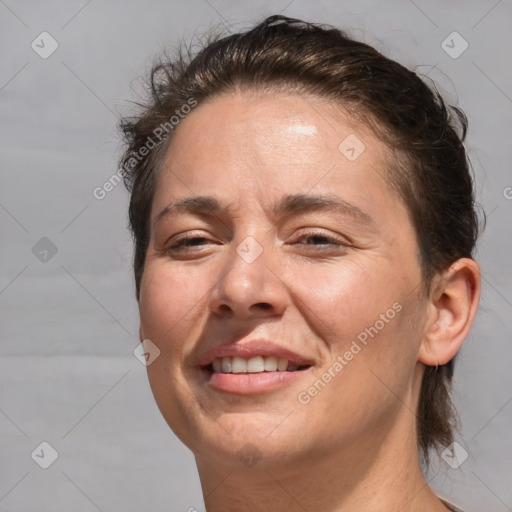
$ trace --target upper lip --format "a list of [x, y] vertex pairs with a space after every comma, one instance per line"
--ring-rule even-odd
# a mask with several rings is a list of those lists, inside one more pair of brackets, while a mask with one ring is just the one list
[[239, 357], [248, 358], [256, 356], [261, 356], [266, 357], [273, 356], [277, 358], [287, 359], [290, 362], [299, 366], [312, 365], [312, 361], [308, 358], [302, 355], [296, 353], [269, 340], [263, 339], [250, 339], [252, 340], [241, 341], [219, 345], [202, 353], [198, 358], [197, 363], [200, 366], [206, 366], [210, 364], [217, 358], [230, 357]]

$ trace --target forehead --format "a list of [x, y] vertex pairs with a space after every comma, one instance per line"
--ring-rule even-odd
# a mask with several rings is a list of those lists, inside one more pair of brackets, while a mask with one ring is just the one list
[[260, 199], [272, 202], [285, 192], [298, 194], [313, 191], [320, 193], [345, 192], [352, 200], [364, 202], [368, 195], [372, 196], [373, 206], [378, 209], [379, 204], [394, 199], [386, 182], [387, 148], [368, 127], [352, 118], [332, 103], [318, 97], [292, 94], [271, 95], [259, 93], [231, 93], [214, 97], [196, 107], [177, 127], [161, 168], [155, 199], [156, 207], [165, 206], [162, 202], [181, 197], [215, 192], [218, 197], [232, 193], [259, 195]]
[[[218, 153], [225, 157], [236, 153], [240, 156], [245, 153], [245, 158], [259, 157], [263, 160], [286, 146], [300, 155], [300, 161], [306, 159], [309, 151], [316, 149], [325, 154], [325, 150], [336, 150], [335, 157], [341, 156], [338, 152], [338, 144], [350, 134], [359, 134], [359, 138], [371, 138], [374, 146], [382, 146], [367, 127], [350, 116], [338, 105], [331, 101], [312, 95], [286, 94], [271, 95], [267, 93], [248, 92], [217, 95], [196, 107], [179, 125], [174, 135], [170, 148], [176, 156], [180, 156], [180, 147], [185, 143], [208, 149], [210, 155]], [[231, 144], [236, 140], [236, 148]]]

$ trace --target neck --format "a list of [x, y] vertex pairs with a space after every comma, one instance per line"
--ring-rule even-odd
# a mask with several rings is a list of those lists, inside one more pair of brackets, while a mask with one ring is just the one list
[[349, 443], [349, 448], [332, 449], [330, 453], [316, 454], [311, 453], [270, 459], [264, 457], [252, 467], [246, 467], [237, 460], [232, 464], [195, 455], [207, 512], [237, 512], [241, 510], [255, 512], [307, 511], [320, 510], [332, 512], [345, 512], [359, 510], [370, 512], [444, 512], [448, 510], [438, 499], [423, 477], [420, 466], [414, 424], [415, 418], [407, 407], [401, 407], [398, 420], [383, 438], [370, 431], [365, 438], [358, 437], [357, 443]]

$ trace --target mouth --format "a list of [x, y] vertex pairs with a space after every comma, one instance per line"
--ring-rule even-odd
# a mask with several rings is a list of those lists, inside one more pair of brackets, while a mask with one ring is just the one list
[[254, 374], [268, 372], [293, 372], [308, 369], [311, 365], [299, 365], [284, 358], [280, 358], [273, 356], [254, 356], [247, 358], [235, 356], [236, 357], [219, 357], [214, 359], [212, 363], [203, 368], [213, 373], [234, 374]]
[[314, 365], [315, 361], [284, 346], [266, 339], [250, 339], [218, 345], [206, 351], [197, 358], [194, 365], [198, 371], [199, 382], [206, 386], [209, 391], [213, 391], [232, 394], [245, 395], [263, 393], [280, 389], [305, 376]]
[[236, 356], [230, 357], [215, 358], [210, 364], [199, 366], [205, 384], [210, 388], [218, 392], [240, 395], [252, 395], [266, 393], [280, 389], [303, 377], [312, 366], [308, 364], [301, 365], [283, 358], [272, 356], [254, 356], [247, 358]]

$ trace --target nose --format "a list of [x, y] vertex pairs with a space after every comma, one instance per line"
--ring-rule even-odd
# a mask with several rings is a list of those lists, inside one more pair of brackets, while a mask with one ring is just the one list
[[220, 278], [212, 289], [210, 297], [210, 308], [215, 314], [228, 318], [235, 317], [239, 319], [248, 319], [260, 317], [282, 316], [288, 301], [287, 288], [279, 276], [279, 257], [269, 259], [270, 248], [265, 248], [254, 238], [249, 236], [226, 255], [226, 261], [220, 271]]

